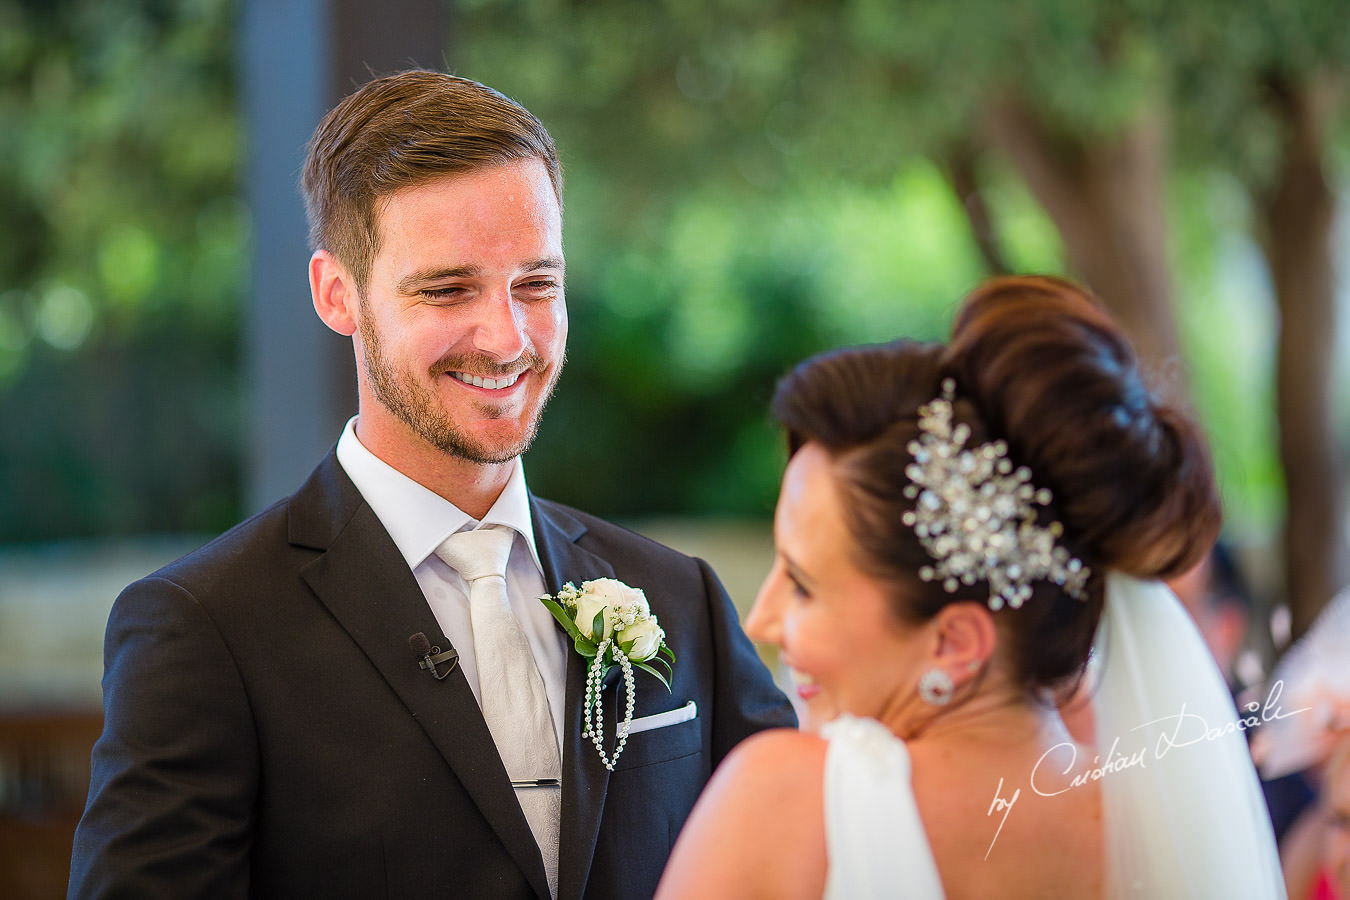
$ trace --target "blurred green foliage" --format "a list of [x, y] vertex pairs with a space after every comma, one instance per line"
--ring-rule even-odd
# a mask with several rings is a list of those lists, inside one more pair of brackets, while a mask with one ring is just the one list
[[[1175, 156], [1168, 184], [1177, 311], [1193, 400], [1211, 434], [1232, 529], [1260, 538], [1273, 532], [1284, 500], [1276, 449], [1272, 386], [1274, 314], [1252, 208], [1273, 178], [1282, 138], [1266, 102], [1273, 79], [1299, 80], [1329, 69], [1350, 77], [1350, 37], [1343, 0], [1196, 0], [1183, 4], [1147, 0], [1038, 0], [1034, 2], [883, 0], [667, 0], [645, 4], [639, 14], [625, 0], [462, 0], [457, 69], [522, 99], [559, 135], [573, 187], [568, 200], [573, 263], [605, 266], [612, 246], [654, 261], [673, 258], [674, 226], [701, 197], [742, 223], [734, 229], [705, 227], [696, 261], [725, 259], [729, 232], [742, 259], [772, 258], [768, 270], [788, 274], [805, 299], [783, 306], [819, 310], [803, 342], [816, 347], [903, 334], [939, 338], [950, 311], [983, 272], [951, 188], [935, 166], [957, 150], [979, 150], [986, 104], [1008, 92], [1023, 96], [1060, 135], [1108, 135], [1145, 110], [1162, 112]], [[979, 174], [1003, 255], [1013, 271], [1063, 271], [1064, 261], [1053, 227], [999, 160], [977, 152]], [[1343, 116], [1327, 150], [1346, 172], [1347, 135]], [[795, 244], [780, 223], [801, 220], [804, 240]], [[573, 295], [593, 289], [588, 271], [573, 279]], [[774, 300], [760, 323], [777, 333]], [[680, 267], [666, 276], [689, 284]], [[749, 444], [728, 434], [724, 447]]]
[[82, 535], [214, 529], [237, 514], [239, 487], [239, 335], [247, 271], [249, 217], [241, 197], [242, 136], [235, 94], [233, 4], [227, 0], [50, 0], [43, 2], [0, 1], [0, 179], [0, 422], [0, 540], [32, 540]]
[[[784, 458], [782, 440], [766, 414], [774, 383], [790, 366], [810, 354], [839, 344], [890, 340], [902, 336], [937, 340], [945, 334], [952, 303], [983, 274], [955, 199], [931, 164], [917, 158], [897, 171], [890, 184], [872, 188], [825, 177], [793, 191], [730, 202], [716, 189], [692, 190], [674, 202], [660, 224], [647, 226], [648, 239], [606, 244], [603, 225], [585, 226], [607, 212], [585, 182], [603, 176], [579, 161], [568, 172], [569, 329], [569, 366], [529, 461], [531, 482], [543, 494], [608, 514], [699, 513], [767, 516], [771, 511]], [[1040, 242], [1028, 235], [1023, 248], [1029, 268], [1054, 268], [1058, 249], [1047, 225], [1039, 223]], [[1035, 221], [1036, 206], [1009, 186], [1009, 213]]]
[[[986, 273], [941, 160], [978, 139], [980, 103], [1014, 85], [1065, 131], [1107, 131], [1148, 103], [1170, 109], [1177, 159], [1171, 198], [1180, 324], [1196, 402], [1213, 436], [1232, 518], [1267, 530], [1281, 502], [1269, 389], [1274, 315], [1250, 229], [1250, 192], [1266, 179], [1278, 146], [1259, 100], [1264, 75], [1313, 71], [1346, 50], [1342, 3], [1323, 0], [1290, 3], [1043, 0], [1033, 3], [752, 0], [458, 0], [452, 46], [455, 70], [498, 87], [536, 111], [558, 138], [566, 168], [571, 345], [569, 367], [528, 464], [537, 491], [609, 515], [680, 513], [769, 515], [782, 462], [781, 441], [765, 415], [774, 380], [804, 355], [845, 342], [942, 337], [955, 302]], [[0, 535], [0, 540], [224, 528], [240, 513], [241, 338], [250, 232], [242, 197], [243, 138], [236, 94], [235, 3], [230, 0], [0, 0], [0, 217]], [[995, 159], [980, 157], [980, 180], [1007, 260], [1016, 271], [1062, 271], [1059, 236], [1016, 177]], [[1346, 162], [1344, 134], [1332, 148]]]

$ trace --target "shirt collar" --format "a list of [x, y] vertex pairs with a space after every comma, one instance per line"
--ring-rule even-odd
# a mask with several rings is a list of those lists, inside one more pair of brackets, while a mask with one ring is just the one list
[[391, 537], [412, 570], [420, 566], [449, 535], [484, 523], [512, 528], [524, 538], [535, 566], [542, 572], [536, 545], [522, 461], [517, 457], [507, 484], [480, 524], [449, 501], [400, 472], [376, 456], [361, 443], [355, 433], [356, 416], [351, 418], [344, 429], [336, 448], [337, 459]]

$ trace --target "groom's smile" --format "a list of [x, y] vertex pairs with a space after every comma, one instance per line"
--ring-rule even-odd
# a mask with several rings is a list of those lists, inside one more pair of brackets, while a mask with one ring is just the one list
[[498, 378], [484, 378], [480, 376], [457, 372], [450, 372], [452, 377], [466, 384], [492, 391], [503, 390], [514, 386], [520, 378], [520, 373]]
[[559, 204], [543, 163], [531, 159], [441, 178], [396, 192], [382, 203], [379, 212], [381, 247], [373, 263], [360, 326], [363, 355], [362, 376], [376, 403], [363, 407], [361, 427], [412, 435], [441, 451], [478, 463], [502, 463], [522, 453], [533, 439], [543, 409], [555, 385], [564, 360], [567, 323]]

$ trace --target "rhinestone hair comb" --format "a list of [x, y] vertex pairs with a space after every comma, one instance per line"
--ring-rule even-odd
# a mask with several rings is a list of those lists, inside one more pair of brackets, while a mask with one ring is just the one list
[[1057, 520], [1045, 526], [1038, 524], [1038, 507], [1048, 506], [1053, 499], [1050, 490], [1033, 486], [1028, 467], [1015, 467], [1002, 440], [966, 448], [972, 430], [965, 424], [954, 424], [955, 380], [944, 379], [940, 396], [919, 408], [919, 437], [906, 446], [914, 460], [905, 469], [911, 483], [904, 489], [905, 496], [916, 501], [914, 509], [904, 513], [903, 522], [912, 528], [935, 565], [921, 567], [918, 577], [927, 582], [939, 582], [948, 594], [985, 579], [990, 585], [989, 608], [1019, 607], [1031, 596], [1033, 582], [1043, 580], [1057, 584], [1071, 597], [1082, 599], [1091, 570], [1058, 543], [1064, 529]]

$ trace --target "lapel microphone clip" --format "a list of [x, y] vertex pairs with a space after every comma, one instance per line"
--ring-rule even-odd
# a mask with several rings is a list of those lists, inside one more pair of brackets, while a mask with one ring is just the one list
[[[443, 679], [453, 672], [458, 660], [459, 654], [453, 647], [443, 652], [438, 646], [431, 646], [424, 632], [417, 632], [410, 636], [408, 640], [409, 646], [415, 656], [419, 658], [418, 665], [420, 669], [430, 671], [437, 680]], [[438, 671], [437, 666], [444, 663], [449, 663], [448, 668], [443, 672]]]

